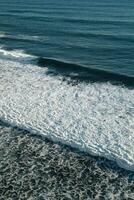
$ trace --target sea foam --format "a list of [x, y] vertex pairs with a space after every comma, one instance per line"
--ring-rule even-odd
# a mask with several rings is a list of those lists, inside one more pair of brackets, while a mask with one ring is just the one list
[[15, 35], [3, 32], [0, 32], [0, 39], [16, 40], [20, 41], [35, 42], [43, 42], [49, 39], [47, 38], [49, 37], [43, 36], [29, 35], [17, 34]]
[[[0, 118], [9, 123], [31, 131], [32, 132], [43, 135], [51, 140], [60, 142], [71, 146], [94, 155], [105, 157], [116, 162], [120, 166], [123, 168], [134, 171], [134, 94], [134, 90], [126, 87], [113, 85], [109, 82], [101, 83], [80, 83], [76, 85], [72, 85], [63, 80], [63, 76], [51, 76], [47, 74], [47, 68], [41, 68], [36, 65], [25, 62], [25, 59], [30, 61], [31, 57], [25, 54], [21, 53], [21, 57], [18, 52], [13, 53], [4, 50], [0, 50], [1, 57], [0, 62]], [[19, 57], [18, 61], [15, 57]]]

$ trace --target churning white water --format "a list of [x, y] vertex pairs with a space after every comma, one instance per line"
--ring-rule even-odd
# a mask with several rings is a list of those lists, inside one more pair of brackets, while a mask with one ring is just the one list
[[16, 125], [42, 135], [54, 141], [58, 141], [80, 149], [91, 154], [105, 157], [111, 160], [115, 160], [119, 166], [130, 170], [134, 170], [134, 90], [126, 88], [127, 87], [113, 85], [107, 82], [105, 83], [81, 83], [74, 85], [69, 84], [59, 76], [56, 77], [47, 75], [47, 68], [40, 68], [35, 64], [31, 64], [25, 61], [32, 58], [22, 52], [9, 52], [1, 49], [0, 52], [1, 56], [0, 61], [0, 118], [8, 122], [13, 125]]

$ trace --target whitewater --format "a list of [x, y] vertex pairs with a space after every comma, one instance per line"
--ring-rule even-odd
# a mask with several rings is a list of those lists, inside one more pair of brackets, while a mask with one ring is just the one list
[[107, 158], [116, 162], [119, 166], [128, 170], [134, 171], [134, 94], [134, 90], [121, 85], [114, 85], [110, 82], [100, 83], [81, 82], [76, 84], [66, 81], [63, 76], [53, 76], [48, 74], [48, 68], [39, 67], [36, 63], [34, 57], [20, 51], [9, 51], [0, 49], [0, 119], [7, 122], [12, 126], [17, 126], [43, 136], [55, 142], [60, 142], [76, 148], [82, 151], [90, 154]]

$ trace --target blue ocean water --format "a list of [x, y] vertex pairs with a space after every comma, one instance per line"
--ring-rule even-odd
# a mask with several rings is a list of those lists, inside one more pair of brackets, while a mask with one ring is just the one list
[[60, 1], [52, 0], [13, 0], [12, 2], [9, 0], [0, 0], [0, 44], [9, 49], [19, 49], [24, 50], [28, 53], [41, 57], [45, 57], [64, 61], [86, 66], [88, 68], [98, 69], [113, 72], [119, 74], [124, 74], [130, 76], [134, 76], [134, 55], [133, 57], [134, 49], [134, 2], [131, 0], [124, 0], [120, 1], [112, 0], [83, 0], [85, 1], [77, 0], [64, 0]]

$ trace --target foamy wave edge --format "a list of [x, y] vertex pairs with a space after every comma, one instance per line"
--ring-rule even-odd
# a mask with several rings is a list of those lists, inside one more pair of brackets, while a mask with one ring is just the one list
[[[12, 59], [9, 58], [10, 52], [6, 51], [6, 54], [2, 55], [0, 62], [0, 72], [1, 70], [0, 81], [0, 115], [2, 120], [7, 122], [13, 126], [17, 126], [37, 134], [41, 134], [54, 141], [63, 143], [79, 149], [80, 150], [91, 154], [108, 158], [110, 160], [114, 160], [119, 166], [128, 170], [134, 171], [134, 105], [133, 101], [134, 97], [134, 90], [130, 90], [127, 88], [113, 85], [109, 83], [81, 83], [75, 86], [69, 85], [60, 76], [54, 77], [47, 75], [47, 69], [44, 69], [32, 64], [17, 62], [16, 58], [13, 54], [11, 55]], [[22, 57], [25, 62], [25, 56], [20, 56], [16, 53], [19, 58], [19, 62]], [[32, 58], [27, 55], [26, 58]], [[8, 60], [4, 59], [8, 56]]]
[[4, 32], [0, 32], [0, 39], [4, 39], [15, 40], [25, 41], [30, 42], [43, 42], [49, 39], [48, 38], [47, 36], [43, 36], [29, 35], [17, 34], [15, 35]]

